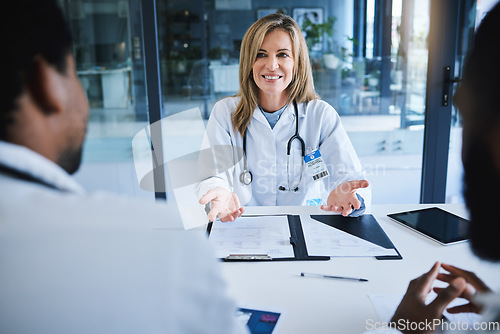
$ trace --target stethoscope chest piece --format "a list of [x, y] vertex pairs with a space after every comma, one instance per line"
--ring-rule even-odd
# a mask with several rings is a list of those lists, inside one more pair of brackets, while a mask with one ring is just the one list
[[240, 182], [244, 184], [245, 185], [250, 185], [253, 179], [253, 177], [252, 173], [248, 170], [247, 171], [246, 169], [242, 171], [240, 175]]

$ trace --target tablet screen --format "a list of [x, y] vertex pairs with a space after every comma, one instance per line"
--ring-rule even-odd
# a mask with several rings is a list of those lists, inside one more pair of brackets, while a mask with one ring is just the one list
[[443, 244], [448, 244], [466, 240], [468, 237], [468, 230], [470, 222], [465, 219], [438, 208], [427, 208], [429, 209], [424, 209], [398, 213], [388, 214], [389, 217]]

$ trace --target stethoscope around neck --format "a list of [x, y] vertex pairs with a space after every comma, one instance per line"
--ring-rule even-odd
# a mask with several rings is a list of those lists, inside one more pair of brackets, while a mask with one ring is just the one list
[[[277, 190], [284, 191], [291, 191], [296, 192], [298, 191], [298, 187], [301, 181], [304, 167], [305, 145], [304, 141], [299, 134], [299, 126], [298, 109], [296, 101], [294, 99], [293, 103], [295, 115], [295, 134], [288, 140], [287, 145], [287, 176], [288, 188], [283, 186], [279, 186]], [[292, 144], [294, 140], [299, 140], [301, 147], [301, 168], [299, 180], [296, 184], [292, 186], [290, 182], [290, 155]], [[246, 142], [247, 137], [245, 132], [243, 136], [244, 168], [240, 175], [240, 182], [246, 185], [250, 185], [253, 179], [253, 175], [248, 169], [247, 165]]]

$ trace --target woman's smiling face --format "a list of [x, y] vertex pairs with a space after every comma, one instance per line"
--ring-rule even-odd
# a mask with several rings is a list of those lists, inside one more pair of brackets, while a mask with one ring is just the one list
[[252, 68], [253, 72], [253, 78], [260, 91], [259, 98], [264, 94], [267, 98], [276, 99], [287, 99], [287, 94], [286, 90], [293, 78], [293, 72], [294, 62], [292, 46], [292, 42], [289, 34], [283, 30], [279, 29], [275, 29], [267, 34], [264, 39]]

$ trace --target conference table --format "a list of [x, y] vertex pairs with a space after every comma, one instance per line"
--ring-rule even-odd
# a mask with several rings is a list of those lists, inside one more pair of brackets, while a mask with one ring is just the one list
[[[419, 276], [430, 269], [436, 260], [475, 272], [480, 277], [494, 290], [499, 291], [500, 265], [486, 262], [475, 257], [467, 242], [444, 246], [391, 220], [386, 214], [436, 206], [467, 219], [467, 212], [463, 204], [399, 204], [397, 205], [373, 205], [365, 212], [373, 215], [401, 254], [403, 260], [378, 260], [372, 257], [334, 257], [327, 261], [286, 261], [248, 262], [222, 262], [222, 270], [228, 284], [229, 292], [241, 306], [251, 306], [265, 310], [276, 310], [284, 312], [279, 328], [279, 333], [362, 333], [381, 320], [369, 297], [371, 295], [393, 295], [403, 296], [411, 279]], [[303, 215], [326, 214], [319, 207], [245, 207], [245, 214], [299, 214]], [[307, 272], [343, 276], [366, 278], [368, 282], [351, 281], [306, 277], [301, 277], [300, 272]]]

